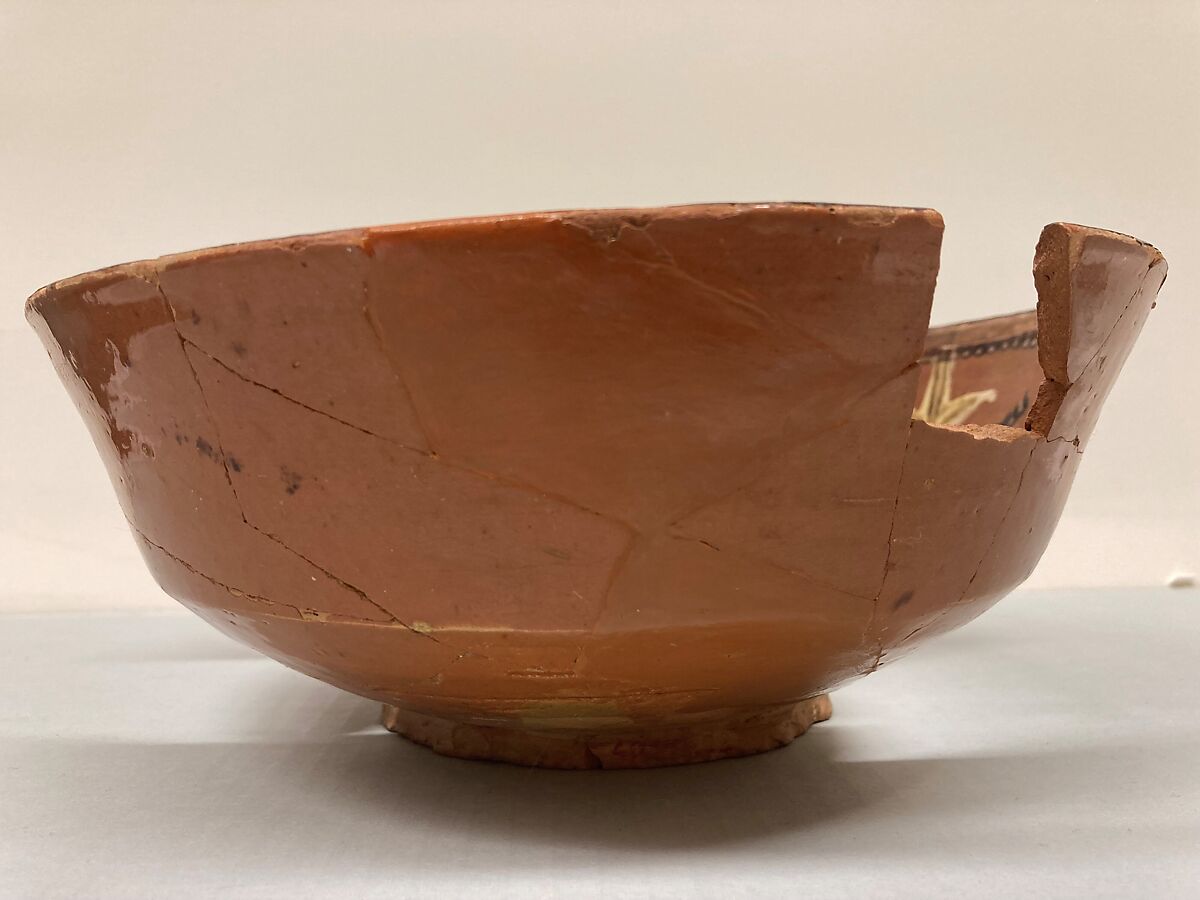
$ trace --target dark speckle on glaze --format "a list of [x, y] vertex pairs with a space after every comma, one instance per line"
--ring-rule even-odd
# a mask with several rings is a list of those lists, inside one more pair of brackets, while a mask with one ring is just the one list
[[287, 494], [294, 495], [300, 488], [303, 478], [300, 474], [296, 473], [285, 467], [281, 467], [281, 476], [285, 486], [285, 490]]

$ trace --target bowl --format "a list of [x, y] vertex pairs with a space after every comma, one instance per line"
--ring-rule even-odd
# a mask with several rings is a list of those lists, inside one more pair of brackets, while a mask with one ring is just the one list
[[26, 311], [93, 436], [147, 565], [164, 590], [220, 630], [290, 667], [383, 704], [386, 727], [446, 754], [560, 768], [646, 767], [743, 755], [782, 746], [831, 713], [827, 693], [980, 614], [1029, 575], [1053, 531], [1100, 408], [1153, 304], [1167, 267], [1154, 247], [1116, 233], [1059, 223], [1044, 229], [1033, 262], [1038, 311], [928, 329], [942, 234], [941, 216], [928, 209], [769, 203], [539, 213], [369, 228], [216, 248], [117, 266], [55, 283], [31, 296]]

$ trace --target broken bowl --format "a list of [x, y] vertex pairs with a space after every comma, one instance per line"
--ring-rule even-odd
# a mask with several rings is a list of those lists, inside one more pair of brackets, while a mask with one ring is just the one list
[[928, 329], [943, 227], [933, 210], [775, 203], [529, 214], [371, 228], [224, 247], [117, 266], [55, 283], [33, 295], [26, 310], [92, 433], [144, 558], [163, 589], [220, 630], [293, 668], [384, 704], [386, 726], [446, 754], [567, 768], [655, 766], [747, 754], [783, 745], [831, 712], [826, 693], [979, 614], [1030, 574], [1053, 530], [1102, 403], [1149, 312], [1167, 268], [1155, 248], [1119, 234], [1062, 223], [1045, 228], [1033, 262], [1038, 311]]

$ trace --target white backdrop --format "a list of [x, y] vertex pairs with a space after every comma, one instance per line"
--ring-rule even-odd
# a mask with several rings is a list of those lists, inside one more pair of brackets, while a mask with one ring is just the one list
[[1058, 534], [1033, 580], [1039, 586], [1162, 583], [1173, 570], [1200, 570], [1200, 478], [1197, 474], [1200, 313], [1200, 6], [1194, 2], [843, 2], [367, 2], [53, 2], [0, 0], [0, 184], [3, 188], [0, 332], [1, 610], [168, 604], [145, 573], [89, 439], [20, 311], [24, 296], [50, 280], [107, 264], [224, 242], [394, 221], [563, 207], [647, 205], [715, 200], [809, 200], [932, 206], [948, 222], [933, 321], [943, 322], [1032, 307], [1032, 249], [1043, 224], [1060, 219], [1116, 229], [1156, 243], [1172, 269], [1160, 302], [1104, 414]]

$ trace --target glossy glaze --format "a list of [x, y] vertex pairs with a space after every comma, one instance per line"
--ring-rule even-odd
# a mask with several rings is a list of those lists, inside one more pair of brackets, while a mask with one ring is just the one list
[[829, 712], [819, 695], [979, 613], [1027, 576], [1050, 538], [1095, 417], [1166, 275], [1161, 254], [1130, 238], [1076, 226], [1048, 226], [1036, 254], [1039, 312], [928, 330], [943, 224], [932, 210], [782, 204], [532, 214], [370, 229], [227, 247], [117, 267], [53, 284], [32, 297], [27, 310], [92, 432], [150, 568], [167, 591], [220, 629], [295, 668], [391, 706], [390, 725], [445, 752], [546, 765], [653, 765], [753, 752], [784, 743]]

